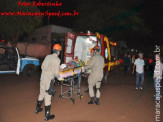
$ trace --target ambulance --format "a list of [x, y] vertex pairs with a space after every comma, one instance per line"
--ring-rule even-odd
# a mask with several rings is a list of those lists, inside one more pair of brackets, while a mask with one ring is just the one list
[[90, 49], [97, 45], [100, 47], [100, 52], [102, 56], [103, 56], [105, 60], [104, 77], [104, 78], [106, 82], [108, 77], [109, 71], [110, 71], [119, 65], [120, 63], [116, 54], [116, 49], [117, 43], [109, 40], [110, 39], [106, 36], [98, 33], [92, 33], [88, 31], [87, 33], [80, 33], [76, 34], [69, 32], [68, 31], [67, 36], [65, 42], [64, 59], [64, 63], [66, 63], [73, 59], [77, 58], [85, 63], [85, 65], [87, 65], [89, 61], [91, 56], [90, 51]]

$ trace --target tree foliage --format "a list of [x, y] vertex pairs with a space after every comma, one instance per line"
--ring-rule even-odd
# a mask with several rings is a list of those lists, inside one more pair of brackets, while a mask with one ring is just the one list
[[[1, 23], [0, 27], [0, 31], [1, 37], [9, 41], [10, 41], [13, 46], [17, 46], [16, 45], [20, 37], [21, 36], [25, 33], [29, 33], [38, 26], [42, 23], [42, 19], [40, 17], [32, 16], [1, 16], [0, 14], [0, 23]], [[4, 1], [0, 1], [0, 4], [1, 12], [15, 12], [19, 11], [24, 12], [37, 12], [40, 10], [36, 7], [32, 7], [18, 6], [18, 1], [16, 0], [8, 0]], [[25, 1], [25, 0], [21, 0], [21, 1]], [[26, 2], [30, 2], [28, 1], [26, 0], [26, 1]]]
[[[83, 0], [80, 5], [79, 8], [80, 15], [78, 17], [75, 21], [75, 23], [74, 27], [76, 31], [85, 31], [89, 30], [95, 32], [99, 32], [108, 36], [114, 39], [115, 40], [124, 40], [131, 39], [132, 36], [133, 41], [137, 39], [140, 37], [149, 36], [151, 32], [151, 30], [145, 25], [145, 21], [141, 16], [141, 11], [143, 8], [143, 4], [142, 0], [99, 0], [101, 1], [93, 0]], [[130, 38], [128, 37], [131, 36]]]

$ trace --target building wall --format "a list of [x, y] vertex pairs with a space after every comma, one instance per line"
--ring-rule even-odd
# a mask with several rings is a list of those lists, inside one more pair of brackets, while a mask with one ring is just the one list
[[[30, 56], [38, 58], [43, 58], [47, 55], [51, 53], [51, 43], [52, 39], [51, 35], [55, 33], [61, 34], [65, 33], [66, 34], [68, 32], [72, 32], [72, 29], [68, 28], [55, 25], [50, 25], [46, 26], [43, 26], [36, 29], [31, 33], [28, 37], [24, 38], [24, 41], [20, 43], [17, 44], [17, 48], [19, 49], [20, 54], [24, 54]], [[8, 44], [8, 46], [11, 46], [11, 44]]]
[[[18, 43], [17, 46], [18, 49], [20, 54], [28, 55], [29, 56], [39, 58], [43, 58], [47, 55], [51, 53], [51, 44], [49, 43], [48, 45], [37, 43], [30, 43], [32, 44], [24, 43]], [[8, 42], [8, 46], [11, 46], [10, 42], [9, 44]]]
[[51, 46], [49, 43], [48, 45], [36, 43], [34, 44], [20, 43], [19, 44], [18, 42], [17, 47], [19, 50], [21, 54], [23, 54], [34, 57], [39, 58], [43, 58], [47, 55], [51, 53]]
[[72, 29], [65, 27], [63, 27], [55, 25], [48, 25], [51, 26], [51, 31], [57, 33], [63, 33], [72, 32]]
[[54, 33], [63, 33], [72, 32], [72, 29], [68, 28], [55, 25], [46, 25], [48, 26], [43, 26], [36, 29], [27, 37], [24, 39], [24, 42], [41, 43], [47, 44], [45, 43], [50, 43], [52, 38], [51, 39], [51, 34]]
[[45, 26], [38, 28], [33, 31], [29, 36], [24, 39], [24, 42], [35, 43], [44, 43], [44, 44], [52, 42], [51, 41], [51, 33], [52, 27], [50, 26]]

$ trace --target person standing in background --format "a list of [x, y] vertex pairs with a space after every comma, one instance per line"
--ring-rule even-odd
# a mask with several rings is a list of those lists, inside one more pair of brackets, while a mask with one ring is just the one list
[[[139, 53], [138, 56], [139, 54], [139, 58], [135, 60], [133, 68], [132, 74], [134, 74], [135, 68], [136, 66], [136, 89], [137, 91], [140, 85], [140, 87], [141, 91], [143, 89], [144, 75], [144, 66], [145, 64], [143, 58], [143, 53]], [[139, 76], [141, 78], [141, 82], [139, 86]]]
[[135, 60], [135, 55], [133, 55], [131, 61], [131, 65], [133, 71], [133, 67]]
[[128, 54], [129, 65], [127, 73], [128, 72], [129, 72], [131, 64], [131, 56], [132, 55]]
[[135, 59], [135, 55], [133, 55], [132, 58], [132, 64], [134, 64]]
[[124, 76], [126, 76], [128, 72], [130, 64], [130, 60], [129, 55], [125, 54], [123, 59], [124, 61]]

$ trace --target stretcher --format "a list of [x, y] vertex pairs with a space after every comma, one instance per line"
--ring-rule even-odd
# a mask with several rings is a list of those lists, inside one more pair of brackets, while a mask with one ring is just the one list
[[[81, 99], [83, 97], [81, 93], [81, 87], [80, 89], [81, 83], [81, 79], [82, 75], [83, 77], [87, 76], [85, 75], [85, 71], [81, 68], [83, 67], [73, 67], [75, 68], [65, 70], [60, 72], [60, 78], [61, 76], [64, 80], [65, 81], [61, 81], [60, 86], [61, 84], [61, 91], [59, 97], [59, 99], [64, 98], [71, 100], [73, 104], [75, 103], [75, 99], [79, 98]], [[63, 90], [64, 87], [68, 87], [70, 88], [66, 91]]]

